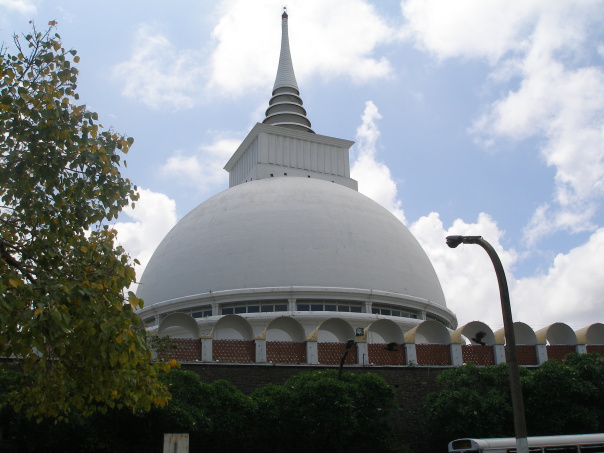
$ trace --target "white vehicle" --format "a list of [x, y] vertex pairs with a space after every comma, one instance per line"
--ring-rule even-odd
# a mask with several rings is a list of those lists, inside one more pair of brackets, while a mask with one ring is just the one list
[[[527, 437], [529, 452], [554, 453], [577, 453], [581, 452], [598, 453], [604, 453], [604, 433], [592, 434], [553, 436]], [[465, 453], [516, 453], [516, 438], [493, 438], [477, 439], [467, 438], [454, 440], [448, 444], [448, 452]]]

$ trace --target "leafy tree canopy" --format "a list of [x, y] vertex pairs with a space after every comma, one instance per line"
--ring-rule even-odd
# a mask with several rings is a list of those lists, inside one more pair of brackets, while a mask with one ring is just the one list
[[[302, 373], [291, 378], [283, 385], [270, 384], [247, 395], [225, 380], [204, 383], [194, 371], [174, 370], [159, 377], [169, 386], [172, 398], [167, 406], [146, 412], [135, 412], [115, 409], [83, 419], [76, 413], [70, 414], [69, 422], [61, 424], [43, 423], [37, 424], [6, 409], [0, 410], [0, 424], [4, 429], [4, 437], [16, 451], [114, 453], [161, 452], [164, 433], [177, 432], [190, 434], [189, 452], [231, 451], [289, 453], [317, 451], [344, 452], [371, 452], [375, 453], [396, 451], [391, 422], [392, 411], [396, 408], [393, 389], [381, 377], [369, 373], [361, 375], [346, 373], [339, 380], [337, 370], [326, 370]], [[4, 388], [14, 382], [15, 373], [0, 373], [0, 399]]]
[[160, 367], [170, 368], [169, 364], [151, 363], [151, 355], [134, 309], [143, 304], [133, 293], [125, 291], [136, 278], [131, 260], [114, 242], [116, 233], [104, 223], [114, 219], [122, 208], [138, 198], [136, 187], [119, 173], [123, 155], [128, 151], [134, 140], [99, 125], [97, 114], [78, 104], [76, 64], [80, 61], [75, 50], [65, 50], [53, 23], [45, 33], [38, 32], [34, 26], [31, 34], [14, 37], [14, 54], [6, 47], [0, 48], [0, 357], [15, 358], [23, 378], [3, 402], [36, 418], [51, 417], [60, 420], [73, 410], [85, 415], [117, 406], [148, 409], [154, 405], [164, 405], [170, 394], [158, 379]]
[[[573, 434], [600, 432], [604, 429], [604, 357], [597, 354], [568, 354], [563, 362], [549, 360], [537, 368], [529, 370], [521, 368], [521, 377], [528, 432], [529, 436]], [[442, 389], [427, 396], [425, 407], [425, 425], [430, 438], [441, 447], [454, 439], [465, 437], [513, 437], [514, 434], [507, 365], [480, 367], [469, 365], [444, 371], [437, 377]]]
[[389, 451], [391, 445], [395, 443], [389, 418], [396, 406], [394, 391], [381, 376], [369, 373], [365, 374], [343, 373], [343, 379], [339, 379], [337, 370], [324, 370], [297, 374], [281, 386], [269, 385], [254, 392], [252, 396], [256, 402], [259, 419], [266, 422], [256, 428], [255, 434], [261, 439], [260, 443], [270, 447], [270, 451], [286, 451], [290, 452], [307, 451]]
[[508, 370], [506, 365], [501, 365], [481, 368], [471, 364], [443, 371], [437, 379], [443, 389], [428, 395], [425, 405], [425, 422], [430, 437], [441, 446], [456, 438], [465, 437], [506, 437], [513, 431], [512, 410], [510, 396]]
[[552, 360], [548, 361], [530, 373], [523, 383], [523, 389], [525, 396], [525, 406], [527, 413], [527, 427], [530, 435], [550, 435], [601, 432], [604, 428], [604, 357], [597, 354], [568, 354], [563, 362]]

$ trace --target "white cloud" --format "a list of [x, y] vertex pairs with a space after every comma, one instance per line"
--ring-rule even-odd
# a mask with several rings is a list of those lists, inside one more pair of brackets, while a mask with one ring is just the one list
[[202, 83], [203, 70], [199, 53], [190, 49], [179, 50], [174, 47], [169, 40], [152, 26], [144, 23], [138, 27], [132, 46], [130, 59], [117, 65], [113, 72], [115, 77], [121, 80], [124, 86], [122, 93], [128, 97], [142, 102], [152, 109], [160, 109], [177, 110], [185, 108], [191, 108], [194, 104]]
[[516, 280], [514, 273], [514, 265], [520, 257], [514, 249], [507, 249], [502, 245], [503, 233], [487, 214], [480, 214], [475, 223], [466, 223], [458, 218], [449, 228], [445, 227], [437, 213], [431, 213], [413, 223], [410, 229], [426, 251], [440, 279], [449, 308], [457, 315], [460, 325], [475, 320], [483, 321], [495, 330], [503, 326], [497, 279], [493, 266], [486, 252], [478, 245], [461, 245], [454, 249], [449, 249], [445, 242], [446, 236], [455, 234], [468, 235], [480, 235], [494, 247], [504, 267], [509, 288], [514, 320], [524, 322], [537, 329], [556, 322], [564, 322], [576, 329], [589, 325], [596, 321], [593, 316], [604, 308], [604, 229], [596, 230], [586, 243], [571, 250], [557, 255], [546, 273]]
[[403, 14], [408, 21], [404, 32], [415, 41], [419, 47], [432, 53], [441, 59], [456, 57], [478, 57], [496, 61], [503, 55], [512, 50], [520, 49], [525, 45], [523, 36], [527, 22], [533, 18], [539, 5], [548, 2], [540, 1], [510, 2], [506, 0], [494, 0], [487, 2], [479, 0], [458, 0], [454, 2], [443, 0], [409, 0], [401, 2]]
[[376, 160], [377, 149], [376, 144], [380, 134], [376, 121], [381, 118], [378, 109], [372, 101], [367, 101], [362, 117], [362, 123], [357, 129], [356, 134], [357, 142], [356, 146], [357, 156], [351, 167], [351, 177], [357, 180], [359, 185], [359, 192], [373, 199], [394, 214], [401, 222], [405, 223], [405, 217], [400, 202], [397, 198], [397, 187], [389, 169], [386, 165]]
[[[591, 323], [593, 314], [604, 301], [604, 228], [595, 233], [587, 243], [555, 258], [546, 274], [517, 280], [514, 275], [514, 267], [521, 257], [514, 248], [506, 248], [503, 243], [505, 235], [491, 216], [482, 212], [473, 224], [457, 218], [449, 228], [444, 226], [438, 213], [433, 212], [414, 222], [409, 228], [428, 255], [436, 271], [444, 291], [448, 306], [458, 317], [460, 325], [476, 320], [482, 321], [494, 329], [500, 329], [503, 324], [497, 277], [492, 263], [487, 253], [480, 246], [463, 244], [452, 250], [446, 245], [445, 238], [450, 235], [480, 235], [494, 247], [504, 267], [510, 292], [514, 319], [538, 328], [556, 322], [566, 322], [574, 328], [579, 328]], [[386, 165], [376, 161], [377, 145], [380, 133], [376, 122], [382, 117], [374, 103], [368, 100], [362, 116], [362, 123], [357, 130], [357, 158], [352, 165], [351, 176], [359, 181], [359, 191], [378, 202], [404, 221], [404, 215], [397, 194], [396, 186]], [[567, 219], [567, 223], [576, 223], [577, 219]]]
[[451, 57], [484, 58], [493, 65], [492, 83], [510, 83], [519, 79], [518, 88], [509, 90], [491, 104], [486, 113], [476, 120], [472, 129], [480, 143], [493, 144], [500, 138], [519, 140], [534, 137], [541, 138], [541, 154], [546, 164], [556, 168], [556, 188], [550, 203], [543, 203], [528, 224], [525, 233], [525, 241], [531, 246], [543, 236], [562, 229], [574, 232], [594, 229], [592, 218], [601, 204], [604, 186], [604, 72], [601, 67], [590, 65], [595, 43], [587, 39], [589, 27], [604, 21], [604, 9], [600, 0], [582, 2], [537, 0], [524, 2], [465, 0], [450, 2], [443, 0], [409, 0], [401, 4], [407, 22], [406, 31], [421, 47], [442, 59]]
[[222, 4], [222, 16], [211, 34], [217, 44], [211, 57], [211, 66], [208, 84], [211, 91], [233, 96], [239, 95], [251, 88], [268, 86], [269, 80], [275, 77], [276, 65], [279, 49], [272, 46], [280, 35], [279, 23], [277, 13], [281, 5], [271, 2], [229, 1]]
[[524, 229], [523, 236], [523, 240], [528, 246], [532, 246], [542, 238], [556, 231], [565, 230], [575, 233], [585, 231], [591, 231], [597, 228], [592, 219], [596, 213], [596, 207], [595, 203], [583, 202], [579, 201], [575, 204], [561, 209], [549, 203], [545, 203], [537, 208], [530, 220]]
[[122, 245], [130, 256], [139, 260], [141, 265], [136, 267], [137, 276], [138, 280], [142, 275], [143, 271], [156, 248], [168, 232], [176, 223], [176, 203], [166, 195], [145, 189], [139, 189], [140, 197], [135, 205], [135, 209], [128, 207], [123, 210], [123, 215], [133, 220], [127, 221], [120, 215], [120, 221], [113, 225], [117, 232], [117, 243]]
[[241, 143], [241, 139], [235, 138], [220, 138], [208, 145], [201, 146], [198, 153], [193, 155], [187, 155], [181, 152], [177, 152], [167, 160], [161, 171], [162, 176], [173, 179], [180, 184], [191, 187], [195, 187], [200, 193], [205, 194], [215, 189], [225, 187], [228, 183], [228, 174], [223, 167]]
[[595, 203], [601, 203], [604, 188], [604, 70], [595, 67], [567, 68], [559, 61], [554, 60], [552, 55], [536, 55], [532, 51], [520, 65], [523, 79], [518, 90], [493, 103], [489, 112], [477, 121], [474, 129], [490, 137], [510, 137], [516, 139], [535, 136], [546, 138], [541, 153], [547, 165], [556, 167], [556, 190], [553, 197], [554, 206], [538, 210], [527, 227], [525, 238], [530, 245], [544, 235], [557, 230], [564, 229], [575, 232], [594, 228], [589, 219], [596, 213]]
[[457, 316], [460, 325], [476, 320], [484, 322], [494, 329], [502, 327], [502, 317], [497, 278], [490, 258], [480, 246], [463, 244], [452, 250], [446, 245], [445, 238], [450, 235], [480, 235], [494, 247], [504, 267], [510, 288], [513, 284], [512, 269], [519, 256], [513, 249], [507, 250], [500, 244], [504, 234], [489, 215], [481, 213], [475, 223], [467, 223], [460, 219], [455, 220], [450, 228], [445, 228], [438, 214], [433, 212], [419, 219], [411, 225], [410, 229], [427, 253], [436, 271], [444, 291], [448, 306]]
[[401, 4], [402, 12], [407, 22], [404, 28], [404, 34], [415, 41], [417, 46], [433, 54], [440, 59], [459, 57], [466, 58], [484, 58], [493, 65], [502, 63], [500, 59], [516, 55], [524, 55], [534, 50], [547, 52], [551, 49], [571, 48], [575, 49], [583, 44], [586, 34], [585, 21], [597, 22], [597, 17], [602, 16], [601, 0], [587, 0], [580, 3], [569, 1], [532, 0], [521, 2], [511, 2], [504, 0], [493, 0], [486, 2], [479, 0], [459, 0], [455, 2], [444, 0], [403, 0]]
[[[377, 46], [396, 38], [397, 32], [388, 26], [368, 2], [360, 0], [335, 0], [327, 2], [320, 0], [295, 0], [288, 3], [290, 45], [296, 76], [299, 81], [313, 75], [319, 75], [327, 79], [344, 76], [359, 82], [388, 76], [391, 71], [390, 62], [384, 58], [376, 58], [373, 54]], [[277, 0], [267, 0], [251, 2], [244, 0], [223, 1], [223, 15], [212, 34], [217, 43], [212, 58], [209, 86], [212, 90], [233, 96], [240, 94], [251, 88], [271, 86], [276, 74], [281, 35], [279, 12], [284, 3]]]
[[604, 307], [604, 227], [594, 232], [586, 243], [565, 254], [557, 254], [546, 274], [521, 279], [517, 281], [514, 290], [511, 295], [517, 315], [521, 319], [539, 322], [541, 327], [557, 321], [566, 323], [575, 328], [583, 327], [599, 320], [593, 318], [594, 314], [601, 313]]
[[539, 63], [534, 62], [532, 57], [528, 57], [522, 67], [524, 78], [518, 90], [493, 103], [489, 112], [476, 122], [477, 130], [488, 135], [505, 136], [520, 139], [536, 135], [544, 135], [549, 139], [541, 151], [546, 163], [557, 168], [556, 181], [558, 185], [555, 201], [563, 207], [604, 193], [604, 129], [602, 125], [604, 118], [604, 71], [593, 67], [572, 70], [549, 58], [541, 58]]
[[[123, 94], [139, 101], [154, 109], [165, 108], [174, 110], [191, 107], [199, 101], [199, 95], [236, 97], [251, 89], [270, 87], [275, 78], [281, 39], [281, 22], [279, 14], [283, 5], [277, 0], [265, 0], [254, 2], [242, 0], [224, 0], [217, 7], [219, 19], [212, 33], [215, 47], [205, 66], [200, 52], [192, 49], [178, 50], [166, 36], [149, 24], [139, 25], [132, 45], [130, 58], [114, 67], [114, 74], [124, 85]], [[360, 82], [391, 75], [391, 65], [387, 59], [374, 57], [376, 47], [397, 38], [398, 32], [387, 25], [370, 4], [363, 0], [335, 0], [328, 2], [320, 0], [295, 0], [287, 5], [290, 18], [289, 34], [292, 56], [298, 81], [316, 75], [329, 79], [342, 76]]]
[[23, 15], [31, 15], [36, 13], [37, 8], [33, 0], [0, 0], [0, 7], [15, 11]]

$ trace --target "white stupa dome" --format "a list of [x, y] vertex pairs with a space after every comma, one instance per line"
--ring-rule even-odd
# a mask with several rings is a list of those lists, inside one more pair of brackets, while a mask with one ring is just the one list
[[388, 211], [364, 195], [340, 185], [312, 178], [280, 177], [240, 184], [209, 199], [193, 210], [176, 225], [157, 248], [142, 277], [138, 292], [147, 307], [159, 302], [206, 293], [252, 288], [313, 287], [355, 288], [395, 293], [411, 299], [420, 299], [445, 307], [445, 299], [436, 274], [426, 254], [407, 228]]

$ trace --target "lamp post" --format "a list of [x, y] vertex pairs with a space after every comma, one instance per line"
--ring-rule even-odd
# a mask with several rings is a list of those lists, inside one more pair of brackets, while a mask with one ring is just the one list
[[506, 349], [506, 355], [509, 373], [514, 425], [516, 440], [516, 449], [517, 453], [528, 453], [527, 433], [525, 415], [519, 371], [516, 350], [516, 346], [510, 301], [508, 288], [504, 270], [501, 262], [494, 248], [485, 240], [480, 236], [456, 236], [448, 236], [445, 241], [450, 248], [456, 248], [460, 243], [469, 244], [478, 244], [487, 252], [494, 266], [498, 281], [504, 325], [504, 329], [507, 348]]
[[345, 350], [341, 359], [339, 367], [338, 378], [341, 381], [342, 377], [343, 366], [348, 354], [349, 350], [350, 349], [355, 345], [355, 341], [353, 339], [349, 339], [346, 344], [345, 346]]

